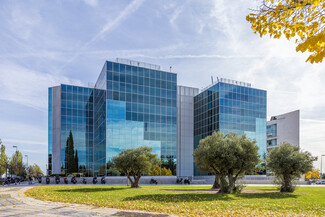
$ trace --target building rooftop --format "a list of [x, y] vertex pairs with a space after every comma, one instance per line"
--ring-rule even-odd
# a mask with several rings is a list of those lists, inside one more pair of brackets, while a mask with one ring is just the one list
[[122, 58], [116, 58], [116, 62], [119, 63], [135, 66], [145, 68], [156, 70], [160, 70], [162, 68], [158, 65], [152, 64], [136, 61]]
[[213, 76], [212, 78], [212, 84], [211, 84], [206, 87], [201, 89], [200, 92], [202, 92], [208, 89], [218, 83], [224, 83], [236, 85], [240, 86], [247, 87], [251, 88], [251, 84], [249, 83], [244, 82], [240, 81], [233, 80], [224, 78], [218, 78], [218, 76], [216, 81], [213, 81]]

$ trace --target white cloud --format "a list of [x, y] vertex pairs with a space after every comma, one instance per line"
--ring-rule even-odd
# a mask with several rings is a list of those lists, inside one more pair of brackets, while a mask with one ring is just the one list
[[46, 73], [42, 73], [37, 71], [31, 70], [11, 62], [0, 62], [0, 100], [7, 100], [37, 109], [47, 113], [47, 99], [48, 87], [55, 86], [64, 83], [69, 84], [82, 85], [82, 82], [76, 80], [72, 80], [68, 78], [63, 76], [50, 74]]
[[57, 71], [59, 72], [78, 57], [82, 51], [87, 49], [89, 46], [91, 44], [99, 39], [103, 36], [112, 31], [136, 11], [137, 11], [140, 6], [142, 5], [145, 0], [133, 0], [117, 17], [112, 20], [109, 20], [106, 24], [102, 26], [101, 30], [95, 35], [93, 36], [91, 40], [87, 42], [79, 49], [75, 53], [63, 66]]
[[24, 40], [28, 40], [30, 37], [34, 27], [35, 27], [39, 24], [41, 20], [41, 16], [40, 16], [38, 11], [36, 10], [24, 10], [24, 9], [17, 6], [12, 10], [11, 15], [10, 24], [10, 28], [13, 34]]
[[84, 0], [84, 2], [92, 7], [96, 7], [98, 4], [98, 0]]
[[[301, 128], [300, 130], [302, 134], [301, 137], [301, 148], [304, 150], [310, 151], [313, 155], [318, 157], [318, 161], [314, 162], [314, 167], [316, 168], [320, 168], [320, 155], [325, 154], [325, 145], [324, 147], [325, 136], [324, 132], [325, 126], [325, 120], [320, 120], [306, 119], [302, 118], [300, 124]], [[323, 162], [324, 164], [324, 156], [323, 158]], [[325, 168], [323, 164], [323, 170]]]

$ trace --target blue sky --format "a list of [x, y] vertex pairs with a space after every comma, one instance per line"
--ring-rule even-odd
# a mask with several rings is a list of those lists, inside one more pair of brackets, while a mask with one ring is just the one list
[[[47, 88], [62, 83], [88, 86], [88, 82], [95, 83], [105, 60], [114, 60], [119, 57], [161, 65], [165, 71], [172, 65], [172, 71], [178, 73], [178, 84], [201, 88], [211, 83], [211, 76], [228, 78], [248, 82], [254, 87], [268, 90], [268, 117], [298, 109], [301, 109], [301, 148], [309, 151], [318, 156], [325, 153], [325, 91], [323, 87], [325, 82], [325, 64], [306, 64], [307, 54], [296, 53], [294, 41], [279, 40], [264, 38], [254, 35], [245, 19], [250, 7], [255, 9], [257, 1], [237, 0], [236, 3], [227, 0], [183, 1], [160, 0], [154, 1], [137, 0], [131, 1], [124, 0], [114, 1], [85, 0], [49, 1], [10, 1], [2, 0], [0, 6], [0, 137], [7, 148], [7, 152], [10, 156], [14, 152], [13, 145], [17, 145], [18, 149], [29, 156], [29, 164], [38, 163], [44, 171], [47, 160]], [[321, 162], [317, 162], [314, 166], [319, 167]]]

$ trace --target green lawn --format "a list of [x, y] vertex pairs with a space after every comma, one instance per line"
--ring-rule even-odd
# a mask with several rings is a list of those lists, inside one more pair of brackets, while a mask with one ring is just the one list
[[277, 189], [273, 187], [246, 187], [243, 192], [239, 194], [221, 195], [211, 191], [209, 187], [187, 186], [172, 186], [168, 187], [154, 186], [145, 186], [138, 189], [133, 189], [123, 186], [67, 186], [53, 186], [37, 187], [27, 190], [26, 195], [39, 199], [60, 202], [65, 202], [87, 204], [104, 207], [108, 207], [131, 210], [141, 210], [188, 216], [288, 216], [325, 216], [325, 187], [300, 187], [293, 193], [279, 193]]

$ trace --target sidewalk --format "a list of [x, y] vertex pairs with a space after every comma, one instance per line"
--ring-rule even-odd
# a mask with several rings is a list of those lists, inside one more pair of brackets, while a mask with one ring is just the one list
[[38, 200], [25, 196], [24, 192], [33, 187], [27, 186], [17, 186], [13, 187], [0, 187], [0, 216], [22, 216], [26, 217], [33, 216], [45, 216], [49, 217], [60, 216], [76, 216], [80, 217], [97, 216], [108, 216], [143, 217], [148, 217], [152, 216], [159, 217], [166, 217], [171, 216], [166, 214], [152, 213], [137, 211], [127, 211], [111, 208], [106, 208], [77, 204], [62, 203], [54, 202], [50, 202]]

